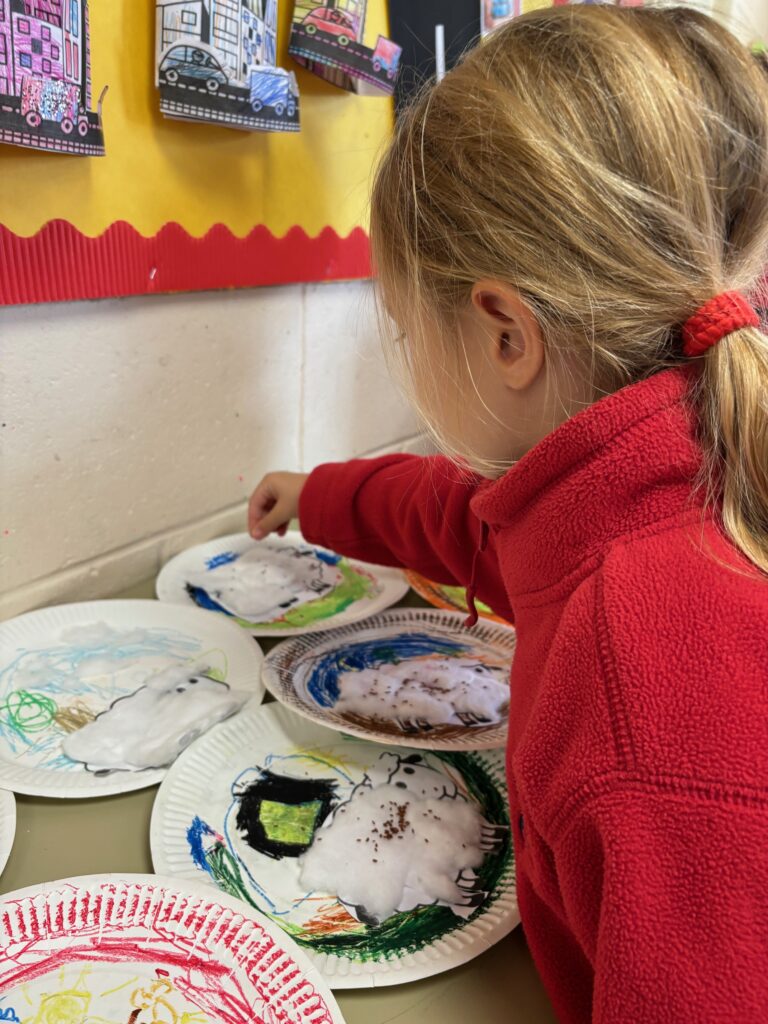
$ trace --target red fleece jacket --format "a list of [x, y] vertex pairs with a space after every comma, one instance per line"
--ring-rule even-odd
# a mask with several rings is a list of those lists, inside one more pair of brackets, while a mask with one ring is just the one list
[[[768, 582], [741, 558], [703, 507], [693, 485], [700, 463], [684, 371], [673, 370], [609, 396], [565, 423], [495, 483], [463, 479], [446, 459], [399, 456], [320, 467], [310, 476], [301, 498], [300, 523], [309, 540], [370, 561], [409, 567], [444, 583], [469, 584], [475, 564], [479, 597], [516, 622], [519, 640], [512, 670], [508, 773], [520, 906], [526, 938], [562, 1022], [748, 1024], [768, 1021]], [[486, 549], [478, 555], [480, 535], [487, 534]]]

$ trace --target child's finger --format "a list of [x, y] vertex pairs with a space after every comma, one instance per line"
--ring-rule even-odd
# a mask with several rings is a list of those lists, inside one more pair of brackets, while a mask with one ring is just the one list
[[248, 517], [248, 530], [252, 536], [261, 518], [275, 506], [277, 495], [269, 477], [265, 477], [253, 492], [249, 500]]
[[279, 500], [274, 503], [272, 508], [261, 515], [255, 523], [250, 535], [256, 539], [263, 539], [270, 533], [274, 531], [287, 528], [288, 522], [290, 519], [290, 512], [289, 503], [284, 500]]

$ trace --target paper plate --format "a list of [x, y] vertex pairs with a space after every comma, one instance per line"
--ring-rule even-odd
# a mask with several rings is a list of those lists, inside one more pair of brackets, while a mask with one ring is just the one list
[[[433, 606], [442, 609], [460, 611], [467, 615], [469, 611], [466, 598], [466, 588], [461, 586], [453, 586], [436, 583], [417, 573], [409, 570], [405, 573], [409, 584], [416, 593]], [[476, 606], [480, 618], [507, 626], [511, 625], [508, 621], [493, 612], [489, 606], [478, 600]]]
[[433, 750], [475, 750], [505, 747], [507, 731], [506, 719], [488, 724], [476, 721], [477, 715], [463, 714], [464, 723], [430, 726], [417, 717], [399, 722], [340, 710], [336, 705], [340, 697], [339, 680], [344, 674], [387, 666], [418, 666], [417, 671], [440, 662], [447, 673], [464, 667], [479, 666], [507, 684], [517, 636], [511, 627], [483, 622], [468, 630], [461, 614], [435, 610], [406, 608], [389, 611], [360, 623], [311, 636], [292, 639], [276, 646], [264, 661], [264, 680], [269, 691], [284, 705], [312, 720], [350, 734], [383, 743]]
[[[480, 954], [519, 924], [502, 753], [409, 753], [346, 737], [300, 718], [274, 703], [244, 713], [198, 740], [172, 766], [158, 793], [153, 810], [150, 837], [154, 868], [162, 875], [172, 875], [183, 885], [196, 878], [241, 898], [284, 929], [309, 955], [333, 989], [401, 984], [450, 969]], [[488, 895], [465, 919], [448, 907], [436, 905], [400, 912], [375, 926], [361, 924], [335, 897], [307, 891], [301, 884], [298, 856], [311, 841], [313, 833], [358, 785], [419, 779], [425, 775], [439, 782], [441, 805], [450, 808], [460, 792], [480, 807], [488, 824], [499, 828], [496, 845], [485, 857], [476, 887]]]
[[[0, 787], [39, 796], [70, 798], [99, 796], [143, 788], [160, 782], [166, 769], [98, 773], [64, 755], [61, 747], [65, 737], [141, 689], [147, 678], [174, 665], [182, 667], [203, 661], [211, 667], [208, 675], [235, 690], [249, 693], [253, 702], [260, 702], [265, 691], [260, 676], [263, 656], [257, 644], [231, 623], [196, 609], [172, 606], [151, 600], [121, 600], [70, 604], [41, 609], [0, 624]], [[121, 739], [125, 739], [126, 724], [120, 724]], [[153, 724], [157, 729], [158, 717], [153, 714]]]
[[284, 538], [275, 536], [257, 543], [246, 533], [224, 537], [182, 552], [163, 567], [156, 581], [156, 594], [161, 601], [194, 605], [225, 614], [255, 636], [289, 636], [306, 634], [364, 619], [391, 606], [408, 592], [408, 584], [400, 570], [370, 566], [309, 545], [298, 532], [288, 532]]
[[0, 876], [6, 865], [11, 852], [15, 836], [16, 826], [16, 805], [13, 793], [5, 790], [0, 790]]
[[72, 1024], [83, 1021], [107, 1024], [308, 1024], [344, 1024], [336, 1002], [317, 971], [283, 932], [239, 901], [192, 883], [180, 886], [173, 880], [141, 875], [110, 875], [73, 878], [32, 887], [3, 896], [0, 902], [0, 1020]]

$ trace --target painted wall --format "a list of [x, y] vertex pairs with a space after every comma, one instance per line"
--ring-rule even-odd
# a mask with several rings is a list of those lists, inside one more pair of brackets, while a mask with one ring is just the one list
[[746, 42], [761, 40], [768, 45], [768, 0], [720, 0], [726, 4], [723, 19], [736, 34]]
[[368, 285], [356, 283], [0, 309], [0, 362], [4, 374], [0, 399], [0, 615], [10, 615], [44, 603], [108, 595], [154, 574], [167, 558], [185, 546], [243, 527], [246, 498], [262, 473], [273, 468], [306, 469], [323, 460], [340, 459], [405, 442], [416, 434], [416, 425], [383, 366]]

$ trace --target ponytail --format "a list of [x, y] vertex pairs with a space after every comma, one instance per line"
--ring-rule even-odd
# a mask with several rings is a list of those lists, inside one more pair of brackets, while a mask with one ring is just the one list
[[721, 504], [723, 526], [728, 536], [750, 561], [768, 575], [768, 337], [757, 328], [745, 328], [731, 334], [707, 352], [697, 395], [709, 493]]

